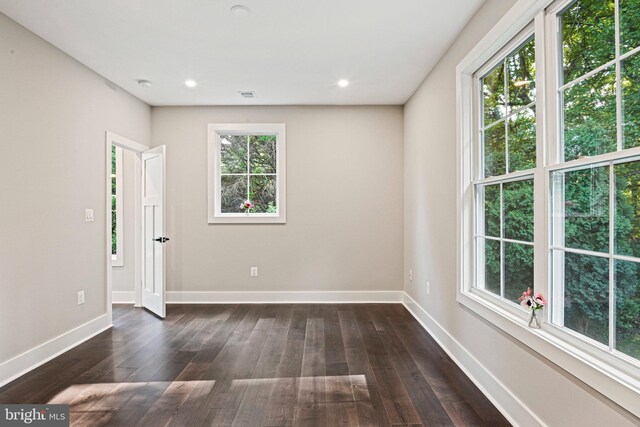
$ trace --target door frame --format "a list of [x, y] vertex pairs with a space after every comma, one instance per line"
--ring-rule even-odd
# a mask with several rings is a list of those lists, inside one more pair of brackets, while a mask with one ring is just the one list
[[135, 261], [134, 270], [134, 292], [135, 297], [134, 306], [139, 307], [141, 303], [142, 252], [141, 184], [142, 180], [141, 153], [150, 149], [150, 147], [108, 131], [105, 134], [106, 174], [105, 172], [106, 183], [105, 187], [106, 193], [105, 201], [106, 221], [105, 228], [106, 278], [106, 311], [110, 325], [112, 322], [112, 267], [111, 246], [112, 223], [111, 200], [111, 167], [112, 145], [135, 152], [137, 159], [135, 169], [135, 178], [134, 187], [135, 191], [134, 224], [135, 235], [133, 252]]

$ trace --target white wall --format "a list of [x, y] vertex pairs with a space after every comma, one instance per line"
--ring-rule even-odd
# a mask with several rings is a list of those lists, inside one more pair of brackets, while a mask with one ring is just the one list
[[[456, 303], [456, 198], [455, 67], [464, 56], [515, 2], [511, 0], [488, 0], [405, 106], [404, 151], [405, 224], [404, 237], [405, 289], [432, 318], [455, 340], [492, 375], [544, 422], [551, 426], [622, 426], [636, 424], [640, 421], [628, 419], [620, 408], [530, 350], [506, 336], [481, 318]], [[530, 424], [531, 418], [515, 412], [514, 419]], [[414, 280], [409, 283], [406, 272], [413, 267]], [[428, 279], [431, 283], [431, 293], [426, 295], [425, 284]], [[482, 377], [484, 373], [471, 371], [472, 375]], [[470, 364], [467, 369], [476, 369]]]
[[139, 161], [135, 152], [123, 148], [123, 167], [122, 186], [123, 192], [122, 233], [123, 266], [112, 266], [112, 288], [113, 292], [134, 292], [135, 288], [135, 229], [134, 225], [135, 217], [135, 205], [136, 201], [135, 186], [136, 161]]
[[[167, 144], [167, 235], [172, 239], [167, 245], [168, 254], [167, 281], [169, 291], [357, 291], [402, 290], [403, 168], [402, 151], [403, 107], [275, 107], [161, 107], [152, 109], [152, 139], [154, 145]], [[240, 225], [207, 224], [207, 123], [287, 123], [287, 224]], [[250, 278], [250, 266], [259, 266], [259, 278]]]
[[[150, 108], [122, 90], [109, 88], [101, 77], [0, 13], [0, 194], [0, 356], [0, 363], [105, 313], [106, 205], [105, 134], [107, 130], [145, 143], [149, 142]], [[95, 222], [84, 222], [84, 208], [94, 208]], [[76, 293], [84, 288], [86, 294], [86, 304], [76, 305]]]

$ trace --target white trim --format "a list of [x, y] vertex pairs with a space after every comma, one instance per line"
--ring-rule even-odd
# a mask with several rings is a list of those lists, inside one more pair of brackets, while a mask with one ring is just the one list
[[524, 403], [497, 378], [469, 351], [461, 344], [409, 295], [403, 291], [403, 305], [456, 364], [512, 425], [532, 426], [530, 425], [545, 426], [547, 425]]
[[[231, 123], [221, 124], [208, 124], [208, 154], [207, 158], [208, 170], [207, 190], [208, 208], [208, 224], [226, 224], [275, 223], [279, 224], [286, 223], [286, 125], [282, 123]], [[220, 212], [221, 207], [220, 196], [220, 133], [230, 135], [276, 135], [276, 202], [277, 214], [225, 214]]]
[[135, 304], [135, 291], [112, 291], [112, 304]]
[[32, 370], [42, 365], [52, 359], [86, 341], [100, 333], [112, 327], [112, 325], [108, 315], [104, 314], [31, 349], [0, 364], [0, 387], [5, 385]]
[[296, 291], [292, 292], [282, 291], [268, 291], [264, 292], [256, 291], [237, 292], [231, 291], [170, 291], [166, 293], [167, 303], [172, 304], [205, 304], [230, 303], [239, 304], [262, 303], [398, 303], [402, 302], [403, 291]]

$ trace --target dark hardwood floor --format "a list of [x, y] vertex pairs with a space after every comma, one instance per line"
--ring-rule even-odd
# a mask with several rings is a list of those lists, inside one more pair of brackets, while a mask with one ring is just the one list
[[509, 424], [504, 418], [402, 306], [394, 304], [275, 304], [271, 305], [171, 305], [166, 320], [160, 320], [143, 310], [125, 306], [114, 306], [114, 327], [0, 389], [0, 403], [61, 403], [70, 405], [72, 425], [97, 426], [198, 426], [205, 425], [228, 426], [357, 426], [501, 426]]

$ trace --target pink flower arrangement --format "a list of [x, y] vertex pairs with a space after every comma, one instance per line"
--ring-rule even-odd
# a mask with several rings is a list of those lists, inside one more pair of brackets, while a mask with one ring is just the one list
[[520, 303], [523, 307], [528, 308], [534, 311], [542, 309], [547, 303], [547, 301], [541, 293], [535, 293], [535, 295], [529, 287], [527, 291], [523, 292], [521, 297], [519, 299]]
[[246, 200], [241, 204], [241, 208], [247, 210], [248, 210], [254, 207], [254, 206], [250, 200]]

